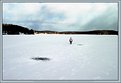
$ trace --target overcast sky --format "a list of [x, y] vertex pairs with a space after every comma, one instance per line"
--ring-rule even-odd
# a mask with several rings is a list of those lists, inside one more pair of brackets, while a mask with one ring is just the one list
[[45, 30], [62, 31], [76, 31], [95, 30], [117, 30], [118, 18], [118, 4], [116, 3], [4, 3], [3, 6], [3, 23], [14, 24], [19, 25], [30, 28], [30, 29], [41, 30]]

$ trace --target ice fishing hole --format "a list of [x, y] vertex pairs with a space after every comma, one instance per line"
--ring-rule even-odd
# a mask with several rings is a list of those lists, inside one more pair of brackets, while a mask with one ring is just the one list
[[49, 61], [50, 59], [51, 58], [43, 57], [34, 57], [31, 59], [38, 61]]
[[84, 44], [77, 44], [78, 46], [82, 46]]

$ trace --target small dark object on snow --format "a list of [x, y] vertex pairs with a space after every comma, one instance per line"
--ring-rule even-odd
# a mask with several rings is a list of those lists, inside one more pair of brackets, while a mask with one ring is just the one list
[[82, 46], [84, 44], [77, 44], [78, 46]]
[[31, 59], [35, 60], [39, 61], [37, 60], [47, 61], [51, 59], [44, 57], [35, 57]]

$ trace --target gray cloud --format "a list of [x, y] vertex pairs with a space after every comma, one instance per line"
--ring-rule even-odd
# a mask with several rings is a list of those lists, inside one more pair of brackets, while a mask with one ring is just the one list
[[3, 21], [4, 23], [8, 23], [15, 24], [27, 27], [31, 29], [40, 30], [46, 30], [63, 31], [76, 31], [93, 30], [108, 30], [119, 30], [117, 29], [118, 17], [118, 8], [116, 3], [105, 3], [101, 4], [97, 3], [83, 4], [39, 4], [41, 3], [35, 4], [26, 4], [22, 3], [20, 4], [18, 3], [14, 4], [6, 3], [8, 4], [4, 4], [3, 11]]
[[90, 22], [83, 26], [83, 30], [118, 30], [118, 10], [117, 10], [113, 8], [108, 8], [106, 11], [106, 12], [99, 16], [95, 18], [93, 18]]

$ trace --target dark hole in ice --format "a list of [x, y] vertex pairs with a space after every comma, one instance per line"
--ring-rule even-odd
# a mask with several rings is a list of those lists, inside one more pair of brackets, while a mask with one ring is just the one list
[[31, 59], [35, 60], [40, 61], [38, 60], [45, 61], [49, 61], [50, 59], [51, 58], [43, 57], [34, 57]]
[[82, 46], [84, 44], [77, 44], [78, 46]]

